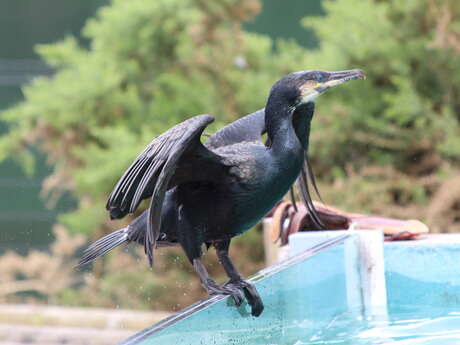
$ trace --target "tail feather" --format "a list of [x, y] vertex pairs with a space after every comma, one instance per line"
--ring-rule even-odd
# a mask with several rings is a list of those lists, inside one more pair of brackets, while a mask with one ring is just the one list
[[82, 266], [91, 262], [100, 256], [106, 253], [116, 247], [128, 241], [128, 228], [123, 228], [116, 231], [96, 241], [92, 244], [85, 250], [82, 258], [79, 262], [77, 266], [78, 267]]

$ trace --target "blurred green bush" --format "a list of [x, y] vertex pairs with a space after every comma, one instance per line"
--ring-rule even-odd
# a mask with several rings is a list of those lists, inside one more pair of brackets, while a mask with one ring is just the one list
[[[459, 231], [460, 188], [459, 165], [460, 141], [460, 3], [454, 0], [334, 0], [324, 0], [325, 17], [305, 18], [302, 24], [313, 29], [321, 44], [317, 50], [308, 50], [291, 41], [272, 42], [270, 38], [244, 31], [241, 24], [258, 14], [260, 3], [256, 0], [181, 0], [131, 1], [113, 0], [110, 5], [101, 9], [96, 17], [87, 23], [83, 34], [92, 42], [89, 50], [80, 47], [72, 37], [55, 44], [38, 46], [38, 51], [45, 61], [58, 69], [54, 77], [37, 79], [24, 89], [25, 101], [1, 114], [2, 119], [9, 122], [11, 131], [0, 139], [0, 158], [13, 157], [29, 170], [33, 164], [32, 147], [39, 147], [47, 156], [54, 169], [42, 187], [54, 199], [67, 189], [79, 200], [78, 209], [60, 217], [59, 221], [73, 232], [89, 234], [96, 237], [121, 226], [122, 222], [108, 222], [104, 206], [108, 194], [122, 172], [152, 138], [183, 119], [201, 113], [214, 114], [217, 119], [215, 128], [262, 107], [272, 83], [282, 75], [297, 70], [363, 68], [368, 76], [367, 81], [353, 83], [319, 98], [312, 133], [311, 152], [326, 202], [351, 210], [425, 220], [434, 231]], [[123, 286], [124, 279], [108, 274], [102, 293], [109, 294]], [[260, 253], [254, 257], [255, 268], [261, 265]], [[238, 250], [248, 253], [248, 247], [241, 244]]]
[[320, 42], [319, 50], [309, 52], [306, 66], [325, 69], [363, 68], [369, 79], [330, 93], [318, 100], [315, 127], [312, 131], [312, 149], [315, 168], [322, 178], [324, 189], [329, 191], [326, 200], [349, 209], [405, 218], [418, 218], [429, 223], [431, 231], [460, 231], [460, 177], [459, 173], [460, 153], [460, 2], [453, 0], [364, 1], [356, 0], [323, 1], [326, 17], [304, 19], [303, 24], [314, 29]]
[[39, 78], [24, 89], [25, 101], [3, 113], [2, 118], [10, 123], [11, 131], [0, 140], [2, 156], [10, 155], [28, 167], [33, 163], [32, 147], [37, 146], [45, 152], [54, 168], [53, 174], [44, 182], [45, 191], [58, 194], [67, 188], [79, 201], [79, 210], [60, 216], [60, 221], [75, 232], [93, 233], [108, 219], [103, 206], [108, 194], [122, 172], [152, 138], [178, 122], [200, 113], [216, 114], [217, 122], [215, 128], [262, 107], [271, 84], [278, 76], [300, 68], [302, 62], [291, 56], [293, 49], [301, 54], [301, 47], [281, 47], [275, 53], [270, 38], [242, 31], [241, 23], [259, 12], [259, 1], [225, 0], [211, 2], [190, 0], [126, 1], [114, 0], [111, 5], [101, 9], [97, 17], [88, 22], [82, 33], [92, 42], [89, 50], [79, 47], [72, 36], [55, 44], [38, 46], [37, 50], [44, 60], [59, 70], [53, 78]]

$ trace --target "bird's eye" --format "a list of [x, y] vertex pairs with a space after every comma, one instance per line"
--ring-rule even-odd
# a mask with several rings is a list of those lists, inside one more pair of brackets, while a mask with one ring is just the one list
[[317, 77], [315, 78], [317, 82], [323, 82], [325, 79], [326, 78], [322, 75], [317, 75], [319, 76], [315, 76]]

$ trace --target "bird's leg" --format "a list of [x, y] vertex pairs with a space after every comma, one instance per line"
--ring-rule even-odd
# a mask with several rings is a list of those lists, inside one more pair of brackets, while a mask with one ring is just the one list
[[203, 287], [207, 290], [210, 295], [220, 294], [229, 295], [234, 299], [236, 305], [240, 306], [244, 298], [243, 294], [239, 288], [231, 286], [221, 286], [216, 283], [209, 275], [207, 271], [200, 258], [194, 258], [193, 261], [193, 265], [195, 270], [199, 276]]
[[190, 236], [191, 231], [183, 231], [189, 229], [189, 230], [194, 228], [190, 223], [182, 205], [178, 206], [178, 227], [181, 231], [178, 231], [178, 239], [187, 256], [200, 278], [202, 285], [208, 293], [212, 295], [219, 294], [231, 295], [233, 298], [237, 306], [241, 305], [244, 298], [243, 293], [238, 289], [218, 285], [209, 275], [204, 265], [201, 260], [201, 247], [202, 243], [201, 239], [202, 235], [199, 231], [192, 236]]
[[224, 269], [230, 279], [224, 286], [227, 287], [235, 287], [243, 290], [245, 296], [249, 304], [252, 308], [251, 314], [254, 316], [258, 316], [263, 312], [264, 306], [260, 296], [255, 287], [254, 284], [244, 279], [237, 270], [233, 264], [229, 256], [228, 251], [230, 240], [222, 241], [213, 244], [216, 248], [218, 258]]

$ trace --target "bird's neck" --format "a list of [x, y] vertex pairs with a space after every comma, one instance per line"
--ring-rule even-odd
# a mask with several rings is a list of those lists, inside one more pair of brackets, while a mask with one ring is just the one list
[[[294, 109], [278, 104], [278, 105], [268, 102], [265, 109], [266, 121], [266, 125], [271, 159], [269, 173], [271, 183], [269, 187], [269, 193], [265, 195], [271, 196], [273, 204], [280, 200], [298, 176], [304, 163], [305, 154], [308, 144], [308, 139], [310, 123], [312, 112], [306, 112], [304, 106]], [[312, 111], [314, 107], [307, 107]]]
[[295, 109], [286, 104], [278, 101], [275, 97], [270, 97], [265, 108], [265, 122], [267, 131], [267, 135], [270, 143], [270, 149], [273, 151], [283, 150], [295, 143], [297, 139], [295, 133], [292, 122], [293, 114]]
[[304, 151], [308, 150], [309, 139], [311, 122], [313, 116], [315, 104], [313, 102], [309, 102], [296, 108], [295, 112], [294, 112], [292, 121], [294, 129], [296, 133], [297, 137], [301, 144]]
[[311, 119], [314, 111], [314, 103], [310, 102], [295, 108], [293, 108], [274, 99], [269, 99], [265, 111], [265, 118], [268, 138], [271, 144], [271, 149], [275, 152], [284, 152], [288, 150], [296, 149], [307, 150]]

